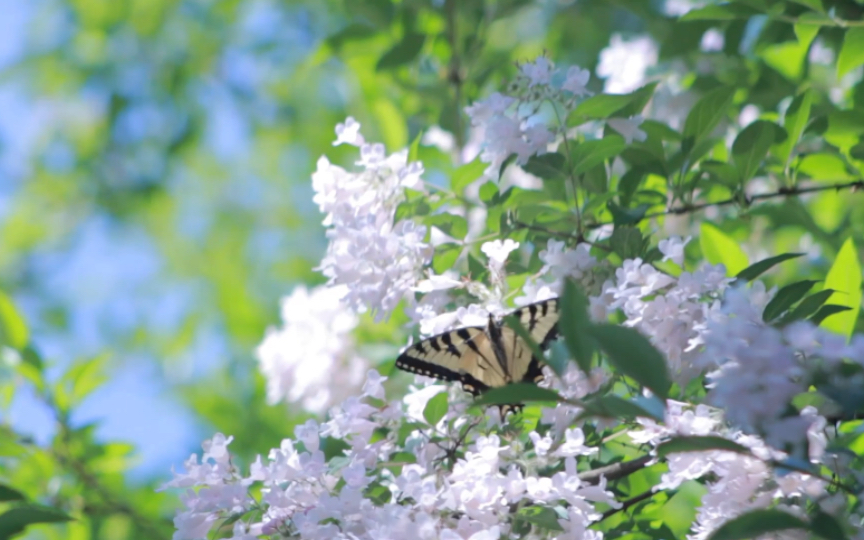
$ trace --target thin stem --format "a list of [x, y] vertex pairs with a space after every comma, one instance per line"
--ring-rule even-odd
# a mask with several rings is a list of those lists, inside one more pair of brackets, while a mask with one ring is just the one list
[[649, 490], [631, 498], [623, 502], [621, 507], [611, 509], [603, 513], [598, 522], [602, 521], [610, 517], [619, 512], [627, 510], [628, 508], [653, 496], [656, 492]]
[[645, 455], [630, 461], [620, 462], [579, 473], [578, 476], [580, 480], [588, 482], [599, 482], [600, 477], [604, 477], [608, 480], [615, 480], [627, 476], [632, 473], [645, 467], [654, 457], [650, 455]]
[[[789, 188], [782, 188], [775, 192], [754, 195], [749, 197], [745, 197], [744, 201], [747, 205], [756, 201], [824, 191], [850, 189], [854, 191], [858, 189], [864, 189], [864, 179], [850, 182], [816, 186]], [[708, 203], [693, 204], [671, 208], [664, 211], [645, 215], [636, 222], [669, 215], [683, 215], [696, 212], [707, 208], [725, 206], [742, 202], [738, 196], [720, 201]], [[591, 229], [596, 229], [613, 223], [607, 222], [586, 225]]]

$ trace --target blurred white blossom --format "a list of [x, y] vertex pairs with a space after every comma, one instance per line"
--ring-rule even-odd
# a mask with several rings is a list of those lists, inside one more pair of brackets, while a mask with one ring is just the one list
[[283, 298], [281, 304], [282, 327], [269, 328], [264, 339], [256, 351], [259, 367], [267, 381], [267, 397], [271, 404], [284, 400], [301, 403], [307, 410], [320, 412], [356, 391], [368, 366], [368, 362], [356, 355], [352, 332], [358, 323], [358, 317], [341, 300], [347, 292], [347, 286], [320, 286], [309, 290], [303, 286], [297, 286], [289, 296]]

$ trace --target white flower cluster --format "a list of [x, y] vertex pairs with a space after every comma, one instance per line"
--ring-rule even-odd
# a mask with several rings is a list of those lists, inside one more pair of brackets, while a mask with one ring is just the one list
[[[601, 540], [603, 534], [586, 528], [602, 516], [594, 507], [598, 502], [611, 509], [619, 506], [601, 479], [593, 484], [579, 479], [575, 457], [596, 453], [596, 448], [585, 447], [582, 429], [569, 427], [562, 432], [530, 433], [527, 448], [517, 440], [506, 441], [494, 433], [483, 436], [464, 414], [466, 403], [453, 403], [449, 412], [434, 426], [414, 425], [407, 433], [399, 427], [411, 408], [423, 410], [429, 399], [440, 392], [440, 387], [429, 387], [409, 394], [401, 401], [384, 403], [383, 378], [375, 370], [369, 372], [362, 396], [350, 398], [331, 411], [331, 419], [320, 426], [313, 419], [295, 429], [295, 439], [287, 439], [264, 460], [259, 456], [244, 476], [232, 463], [226, 446], [232, 441], [220, 434], [204, 444], [205, 453], [200, 464], [194, 454], [186, 463], [186, 473], [177, 474], [165, 487], [190, 488], [183, 500], [187, 508], [176, 516], [175, 540], [204, 538], [222, 520], [256, 507], [260, 509], [235, 522], [232, 538], [245, 540], [264, 535], [310, 539], [368, 539], [393, 538], [495, 540], [529, 524], [520, 520], [519, 507], [548, 508], [559, 531], [537, 528], [533, 538]], [[327, 461], [321, 442], [326, 437], [339, 439], [347, 445], [342, 454]], [[260, 486], [260, 502], [250, 496], [249, 487]], [[550, 464], [563, 462], [563, 469], [550, 472]]]
[[[722, 422], [722, 413], [702, 405], [692, 408], [683, 403], [668, 401], [665, 422], [661, 425], [652, 420], [640, 419], [643, 429], [630, 431], [633, 442], [657, 445], [671, 436], [719, 436], [735, 442], [749, 450], [750, 454], [721, 450], [676, 453], [667, 457], [668, 469], [655, 489], [675, 489], [688, 480], [711, 478], [707, 485], [708, 491], [703, 497], [689, 539], [694, 540], [705, 540], [720, 526], [729, 520], [751, 510], [778, 506], [792, 513], [801, 512], [790, 502], [799, 497], [816, 498], [825, 493], [826, 481], [800, 472], [777, 473], [770, 463], [785, 460], [787, 455], [767, 446], [757, 437], [729, 431]], [[807, 434], [812, 444], [810, 456], [814, 462], [821, 458], [826, 443], [821, 431], [825, 424], [823, 420], [813, 422]], [[781, 538], [798, 538], [799, 532]], [[814, 410], [806, 408], [805, 413], [812, 417]]]
[[817, 377], [827, 377], [832, 387], [849, 389], [859, 387], [864, 381], [861, 375], [851, 378], [839, 375], [844, 359], [864, 365], [864, 336], [858, 335], [848, 344], [843, 336], [824, 331], [805, 321], [794, 322], [781, 330], [763, 322], [763, 309], [771, 297], [758, 282], [751, 289], [737, 288], [727, 291], [722, 308], [713, 312], [708, 323], [704, 347], [697, 361], [698, 367], [715, 370], [707, 375], [712, 385], [707, 399], [725, 411], [728, 420], [746, 432], [760, 435], [774, 448], [803, 451], [800, 447], [815, 420], [811, 415], [789, 414], [789, 404], [796, 395], [805, 393]]
[[343, 285], [333, 287], [321, 286], [308, 290], [303, 286], [296, 287], [291, 295], [283, 298], [281, 304], [282, 328], [268, 328], [265, 338], [256, 351], [259, 367], [267, 381], [267, 397], [271, 404], [284, 400], [301, 403], [305, 409], [314, 412], [322, 412], [358, 390], [369, 362], [356, 355], [352, 332], [358, 323], [358, 316], [340, 300], [347, 294], [347, 287]]
[[[720, 307], [718, 300], [730, 282], [722, 265], [706, 265], [695, 272], [683, 272], [676, 278], [660, 271], [639, 259], [625, 260], [615, 273], [616, 279], [603, 285], [601, 296], [590, 298], [593, 319], [604, 322], [612, 311], [621, 310], [626, 318], [625, 325], [634, 327], [651, 339], [653, 345], [666, 356], [671, 371], [684, 381], [695, 375], [698, 369], [694, 364], [704, 340], [709, 314]], [[671, 238], [660, 244], [661, 251], [679, 265], [683, 259], [683, 247], [689, 239]]]
[[[564, 125], [550, 128], [541, 109], [543, 102], [552, 103], [564, 116], [577, 105], [580, 99], [592, 94], [586, 87], [590, 77], [590, 71], [572, 65], [566, 72], [557, 69], [547, 57], [539, 57], [535, 61], [521, 64], [519, 77], [511, 84], [508, 94], [496, 92], [484, 100], [476, 102], [464, 109], [471, 119], [472, 126], [481, 130], [483, 134], [481, 160], [489, 165], [485, 171], [488, 176], [496, 176], [501, 166], [510, 155], [516, 155], [516, 164], [525, 165], [531, 156], [544, 154], [557, 144], [565, 133]], [[629, 144], [633, 140], [645, 140], [646, 134], [638, 128], [642, 121], [642, 116], [635, 116], [629, 119], [619, 118], [610, 119], [607, 124], [624, 136]]]
[[383, 145], [367, 143], [359, 132], [360, 125], [350, 116], [344, 124], [339, 124], [336, 130], [338, 138], [334, 144], [351, 144], [360, 148], [359, 172], [351, 172], [332, 164], [322, 155], [311, 180], [316, 194], [313, 199], [325, 215], [324, 224], [330, 227], [327, 231], [329, 242], [327, 252], [319, 268], [332, 285], [346, 285], [348, 289], [344, 299], [349, 306], [359, 312], [370, 310], [380, 319], [386, 318], [400, 301], [410, 294], [423, 268], [430, 263], [433, 248], [423, 240], [427, 229], [409, 220], [394, 223], [396, 208], [405, 198], [404, 189], [424, 190], [421, 177], [424, 171], [420, 162], [407, 163], [407, 149], [387, 156]]

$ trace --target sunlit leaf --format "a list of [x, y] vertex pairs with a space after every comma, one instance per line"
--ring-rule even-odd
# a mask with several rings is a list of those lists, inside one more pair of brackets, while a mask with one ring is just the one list
[[737, 274], [748, 266], [748, 260], [739, 243], [731, 238], [718, 228], [709, 222], [701, 222], [700, 227], [700, 245], [706, 259], [712, 264], [722, 264], [726, 267], [727, 275], [732, 276]]
[[845, 30], [845, 34], [842, 47], [837, 59], [837, 74], [838, 80], [851, 70], [863, 64], [864, 64], [864, 28], [858, 27], [852, 27]]
[[862, 299], [862, 272], [855, 245], [851, 237], [845, 241], [825, 279], [824, 287], [836, 291], [829, 299], [830, 304], [849, 307], [848, 311], [834, 315], [823, 322], [821, 326], [827, 329], [847, 336], [851, 336], [858, 318]]
[[423, 411], [423, 416], [430, 425], [434, 426], [445, 416], [449, 408], [448, 396], [447, 392], [439, 392], [428, 401]]

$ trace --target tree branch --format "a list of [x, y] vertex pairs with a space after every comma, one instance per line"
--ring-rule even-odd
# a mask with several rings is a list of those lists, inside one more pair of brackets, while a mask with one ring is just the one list
[[578, 474], [580, 480], [588, 482], [599, 482], [601, 476], [603, 476], [608, 480], [615, 480], [626, 476], [644, 467], [654, 457], [650, 455], [645, 455], [630, 461], [620, 462], [583, 472]]

